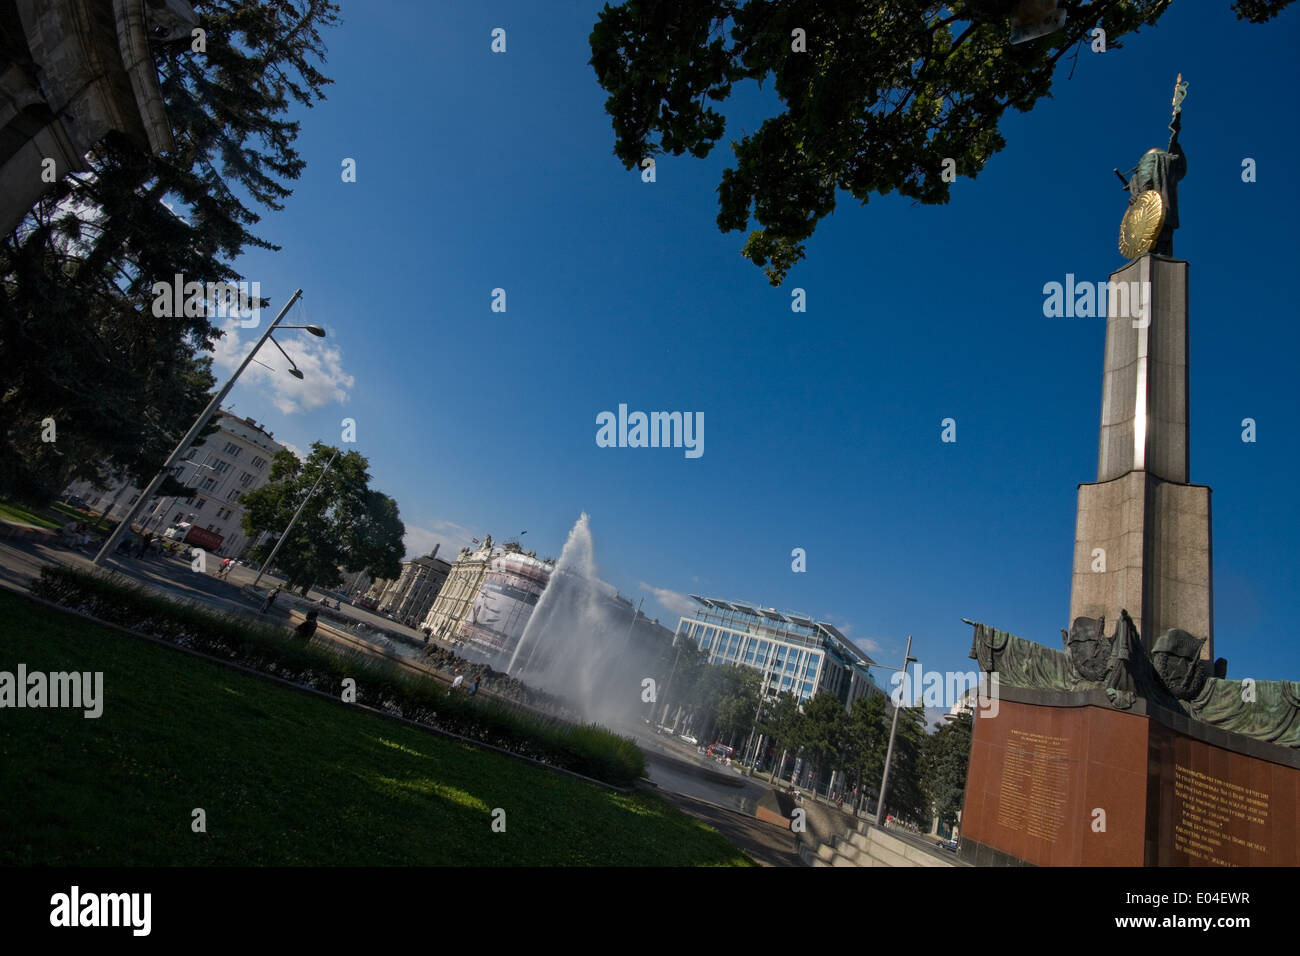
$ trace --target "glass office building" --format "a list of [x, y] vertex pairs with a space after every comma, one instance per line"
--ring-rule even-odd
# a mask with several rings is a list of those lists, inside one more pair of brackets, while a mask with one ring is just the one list
[[886, 693], [874, 684], [869, 668], [875, 663], [832, 625], [797, 614], [787, 614], [758, 606], [690, 595], [700, 606], [693, 618], [680, 618], [675, 639], [688, 638], [709, 655], [709, 663], [749, 666], [762, 672], [765, 693], [771, 696], [788, 690], [804, 701], [822, 692], [835, 693], [848, 708], [857, 697], [872, 693]]

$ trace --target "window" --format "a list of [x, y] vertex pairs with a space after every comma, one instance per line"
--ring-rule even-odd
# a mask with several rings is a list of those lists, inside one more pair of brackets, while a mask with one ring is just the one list
[[237, 458], [242, 450], [240, 447], [231, 442], [227, 442], [223, 452], [233, 458]]
[[215, 485], [217, 481], [213, 478], [209, 477], [203, 480], [201, 484], [201, 490], [208, 491], [212, 489]]
[[183, 519], [183, 513], [178, 512], [171, 523], [174, 524], [181, 522]]
[[247, 488], [253, 479], [255, 477], [251, 474], [243, 471], [239, 480], [241, 486]]
[[240, 493], [237, 489], [232, 489], [228, 494], [227, 501], [238, 501]]
[[251, 465], [258, 469], [262, 469], [266, 463], [265, 459], [259, 456], [252, 458]]
[[212, 466], [213, 470], [221, 474], [225, 473], [231, 466], [229, 462], [218, 459]]
[[139, 496], [138, 494], [132, 496], [128, 502], [128, 506], [134, 504], [138, 500]]
[[206, 503], [206, 499], [201, 497], [196, 500], [194, 507], [196, 511], [202, 510]]

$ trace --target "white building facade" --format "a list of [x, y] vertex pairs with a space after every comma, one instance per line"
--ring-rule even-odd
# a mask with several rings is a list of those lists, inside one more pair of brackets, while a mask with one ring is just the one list
[[[285, 447], [252, 418], [241, 419], [223, 410], [216, 415], [218, 430], [207, 436], [201, 445], [190, 447], [172, 473], [179, 482], [198, 491], [193, 499], [173, 497], [152, 498], [138, 517], [138, 528], [156, 535], [179, 522], [186, 522], [222, 536], [222, 545], [217, 553], [234, 558], [242, 558], [252, 542], [242, 529], [243, 510], [239, 503], [243, 495], [260, 487], [268, 480], [274, 455]], [[106, 512], [110, 519], [122, 520], [138, 499], [141, 489], [121, 482], [101, 491], [88, 482], [80, 481], [69, 486], [68, 493], [80, 496], [93, 512]]]

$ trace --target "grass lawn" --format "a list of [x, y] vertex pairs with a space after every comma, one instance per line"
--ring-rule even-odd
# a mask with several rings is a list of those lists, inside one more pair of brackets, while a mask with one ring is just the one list
[[[0, 671], [103, 671], [103, 715], [89, 720], [78, 710], [0, 708], [0, 865], [750, 865], [749, 859], [720, 835], [647, 793], [624, 796], [496, 754], [484, 752], [275, 685], [52, 611], [0, 591]], [[191, 832], [192, 810], [205, 810], [207, 833]], [[504, 810], [505, 832], [492, 831], [495, 808]]]
[[24, 506], [7, 502], [0, 502], [0, 519], [56, 530], [66, 523], [66, 517], [62, 522], [57, 522], [47, 515], [33, 511]]

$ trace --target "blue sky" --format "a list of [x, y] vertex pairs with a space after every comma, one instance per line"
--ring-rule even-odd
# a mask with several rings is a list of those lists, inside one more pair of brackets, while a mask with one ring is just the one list
[[[1293, 88], [1300, 12], [1257, 26], [1235, 21], [1227, 0], [1180, 4], [1119, 48], [1063, 61], [1050, 99], [1002, 124], [1008, 144], [975, 179], [959, 178], [947, 207], [921, 207], [899, 197], [841, 201], [780, 289], [739, 255], [745, 236], [717, 231], [715, 191], [733, 138], [757, 127], [772, 107], [767, 94], [742, 86], [725, 105], [729, 134], [708, 159], [660, 157], [653, 185], [618, 164], [587, 40], [601, 3], [343, 3], [343, 25], [327, 34], [328, 101], [301, 114], [300, 151], [309, 164], [282, 212], [265, 214], [256, 231], [283, 250], [253, 250], [236, 264], [278, 307], [297, 286], [305, 296], [286, 322], [324, 324], [327, 341], [281, 337], [308, 377], [302, 384], [252, 365], [230, 401], [301, 450], [317, 439], [338, 444], [342, 418], [352, 417], [376, 486], [398, 500], [412, 555], [442, 541], [443, 555], [488, 532], [556, 557], [580, 512], [589, 512], [601, 575], [673, 628], [690, 592], [763, 604], [831, 620], [884, 664], [898, 661], [908, 634], [925, 670], [971, 670], [969, 617], [1056, 647], [1067, 624], [1077, 485], [1096, 478], [1104, 319], [1044, 317], [1045, 282], [1102, 279], [1124, 263], [1115, 241], [1126, 198], [1110, 169], [1131, 167], [1148, 147], [1166, 145], [1172, 80], [1180, 71], [1190, 83], [1181, 140], [1189, 158], [1175, 251], [1191, 263], [1191, 479], [1213, 487], [1216, 648], [1235, 677], [1300, 679], [1300, 646], [1288, 629], [1297, 591], [1296, 382], [1300, 341], [1292, 295], [1297, 201]], [[704, 413], [704, 455], [688, 460], [681, 449], [598, 448], [595, 417], [624, 403], [632, 410]], [[489, 51], [493, 27], [507, 30], [507, 53]], [[791, 572], [793, 548], [807, 549], [807, 572]], [[957, 420], [957, 442], [939, 441], [945, 417]], [[1244, 417], [1257, 420], [1258, 442], [1241, 441]], [[506, 313], [491, 312], [492, 289], [506, 289]], [[356, 159], [357, 182], [342, 182], [342, 159]], [[805, 289], [807, 312], [791, 312], [792, 289]], [[1257, 161], [1257, 182], [1242, 183], [1242, 160]]]

